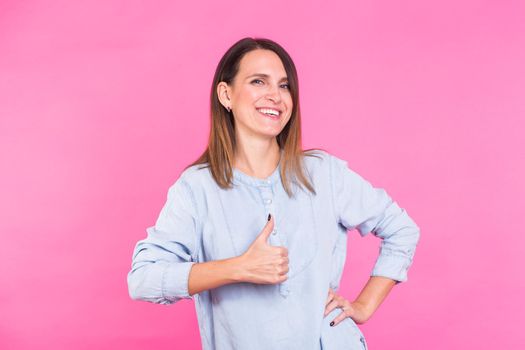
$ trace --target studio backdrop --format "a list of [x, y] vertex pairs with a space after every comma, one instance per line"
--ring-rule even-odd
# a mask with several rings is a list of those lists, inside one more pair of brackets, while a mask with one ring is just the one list
[[[220, 1], [21, 1], [3, 0], [0, 5], [0, 349], [200, 349], [201, 345], [193, 299], [168, 306], [130, 300], [126, 280], [135, 243], [146, 236], [146, 228], [153, 225], [166, 199], [167, 191], [184, 168], [205, 149], [209, 130], [209, 97], [213, 74], [222, 54], [242, 37], [266, 37], [279, 43], [290, 53], [298, 68], [303, 129], [303, 148], [321, 147], [341, 158], [375, 186], [385, 188], [421, 227], [421, 238], [406, 282], [396, 286], [368, 323], [360, 325], [371, 349], [525, 349], [523, 326], [525, 237], [521, 223], [525, 207], [524, 130], [525, 102], [525, 4], [518, 1]], [[381, 242], [371, 234], [361, 238], [356, 231], [348, 231], [348, 254], [340, 291], [349, 301], [356, 297], [368, 279]]]

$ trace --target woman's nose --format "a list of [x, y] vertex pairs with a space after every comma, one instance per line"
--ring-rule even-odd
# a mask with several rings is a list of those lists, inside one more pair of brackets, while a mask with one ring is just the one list
[[272, 99], [275, 103], [276, 102], [280, 101], [281, 98], [280, 93], [278, 88], [274, 87], [269, 87], [269, 91], [267, 93], [267, 97], [268, 99]]

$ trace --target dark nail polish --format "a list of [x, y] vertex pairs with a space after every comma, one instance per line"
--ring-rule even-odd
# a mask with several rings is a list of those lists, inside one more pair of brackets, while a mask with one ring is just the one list
[[333, 320], [330, 324], [330, 326], [333, 326], [335, 322]]
[[271, 214], [268, 214], [268, 220], [269, 222], [271, 218]]

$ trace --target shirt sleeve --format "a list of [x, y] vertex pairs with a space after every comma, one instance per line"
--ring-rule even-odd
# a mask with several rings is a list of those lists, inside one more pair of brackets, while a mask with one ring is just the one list
[[348, 167], [347, 162], [334, 156], [330, 156], [331, 162], [331, 172], [334, 200], [334, 208], [338, 222], [349, 230], [356, 229], [362, 237], [371, 232], [382, 240], [378, 257], [370, 276], [383, 276], [394, 280], [398, 283], [407, 281], [407, 272], [411, 265], [420, 235], [420, 229], [403, 208], [398, 205], [387, 193], [384, 189], [374, 187], [365, 179]]
[[196, 261], [198, 223], [194, 200], [189, 185], [180, 178], [168, 190], [167, 200], [160, 213], [155, 225], [146, 229], [147, 237], [137, 242], [133, 252], [131, 269], [127, 277], [129, 294], [132, 299], [146, 301], [159, 304], [171, 304], [183, 299], [191, 299], [188, 290], [188, 281], [191, 268]]

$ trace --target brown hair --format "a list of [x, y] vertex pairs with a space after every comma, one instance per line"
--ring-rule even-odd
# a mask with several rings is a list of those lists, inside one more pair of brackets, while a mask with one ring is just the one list
[[198, 159], [186, 168], [195, 165], [209, 163], [204, 167], [210, 167], [211, 174], [218, 185], [224, 189], [232, 187], [233, 169], [233, 158], [236, 145], [233, 115], [220, 103], [217, 93], [217, 85], [222, 81], [231, 84], [238, 72], [241, 60], [247, 52], [258, 49], [264, 49], [273, 51], [280, 57], [286, 72], [293, 105], [291, 117], [286, 125], [276, 138], [279, 147], [283, 152], [281, 162], [280, 173], [283, 186], [288, 196], [292, 196], [290, 180], [297, 184], [297, 180], [311, 192], [316, 193], [312, 185], [305, 176], [303, 158], [305, 156], [314, 156], [315, 149], [302, 150], [301, 139], [301, 124], [298, 79], [295, 65], [287, 52], [278, 44], [271, 40], [263, 38], [253, 38], [247, 37], [240, 40], [228, 49], [221, 59], [216, 69], [211, 89], [211, 105], [210, 112], [211, 124], [207, 149], [203, 153]]

